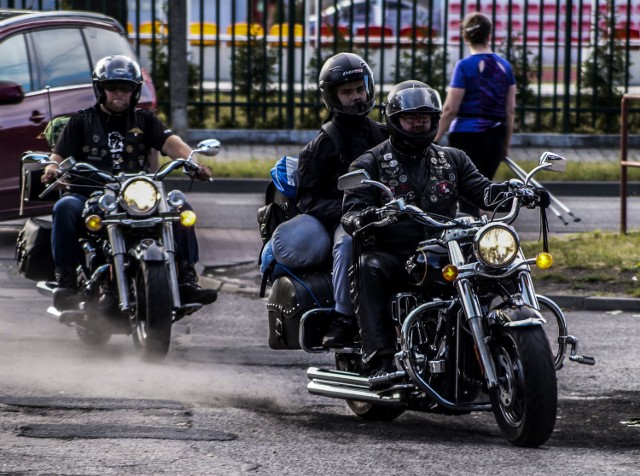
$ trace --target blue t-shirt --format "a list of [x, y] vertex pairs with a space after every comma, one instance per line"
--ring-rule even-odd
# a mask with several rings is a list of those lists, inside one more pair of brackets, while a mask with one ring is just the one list
[[507, 92], [510, 86], [515, 84], [515, 79], [510, 63], [495, 53], [484, 53], [472, 55], [457, 62], [455, 67], [450, 85], [451, 87], [465, 89], [465, 93], [459, 108], [457, 117], [452, 121], [449, 132], [482, 132], [504, 122], [505, 116]]

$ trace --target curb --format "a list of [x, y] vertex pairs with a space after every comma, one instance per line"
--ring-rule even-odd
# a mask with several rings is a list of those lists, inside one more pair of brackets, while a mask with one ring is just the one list
[[557, 296], [553, 295], [547, 295], [548, 298], [552, 300], [560, 307], [580, 311], [612, 311], [635, 312], [640, 312], [640, 299], [632, 298], [608, 297], [575, 296], [561, 295]]
[[[256, 283], [257, 269], [256, 264], [256, 275], [252, 277], [250, 273], [238, 273], [237, 270], [252, 263], [253, 262], [232, 263], [222, 266], [206, 266], [200, 275], [200, 280], [205, 287], [213, 288], [221, 292], [243, 295], [247, 297], [259, 298], [259, 287]], [[616, 311], [625, 312], [640, 313], [640, 299], [634, 298], [614, 297], [558, 295], [545, 295], [561, 308], [579, 311], [594, 311], [611, 312]]]
[[[164, 180], [166, 190], [178, 189], [186, 193], [224, 193], [233, 194], [264, 193], [270, 181], [269, 179], [214, 179], [210, 182], [191, 181], [187, 179], [177, 178], [168, 178]], [[541, 184], [551, 193], [558, 196], [620, 197], [620, 182], [548, 182]], [[640, 196], [640, 182], [628, 182], [627, 187], [627, 197]]]

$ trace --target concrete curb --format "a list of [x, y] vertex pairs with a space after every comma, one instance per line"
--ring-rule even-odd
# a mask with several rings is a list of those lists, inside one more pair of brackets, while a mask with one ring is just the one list
[[[177, 178], [167, 178], [164, 182], [167, 190], [179, 189], [184, 192], [197, 193], [229, 193], [233, 194], [256, 193], [264, 193], [270, 180], [266, 179], [215, 179], [210, 182], [191, 181], [187, 179]], [[548, 182], [542, 184], [551, 193], [558, 196], [580, 196], [619, 197], [620, 184], [616, 182]], [[627, 184], [628, 196], [640, 196], [640, 182], [631, 182]]]
[[[255, 274], [247, 270], [253, 262], [246, 262], [222, 266], [206, 266], [200, 276], [200, 282], [205, 287], [216, 289], [220, 292], [233, 293], [255, 298], [259, 297], [258, 267], [255, 263]], [[545, 295], [551, 299], [561, 308], [579, 311], [625, 312], [640, 313], [640, 299], [633, 298], [613, 297], [576, 296], [570, 295]], [[243, 268], [245, 272], [237, 272]], [[267, 297], [269, 292], [269, 288], [267, 288]]]
[[562, 308], [566, 308], [574, 310], [595, 311], [612, 311], [635, 312], [640, 312], [640, 299], [631, 298], [609, 297], [572, 296], [564, 295], [547, 295], [547, 297], [553, 300], [556, 304]]

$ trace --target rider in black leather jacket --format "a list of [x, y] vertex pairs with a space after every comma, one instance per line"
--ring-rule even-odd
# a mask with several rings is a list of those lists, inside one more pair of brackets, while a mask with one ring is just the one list
[[351, 239], [340, 226], [341, 210], [343, 194], [337, 187], [338, 177], [347, 172], [351, 162], [367, 150], [386, 139], [388, 135], [385, 127], [367, 116], [375, 104], [375, 87], [373, 73], [365, 61], [354, 53], [339, 53], [325, 62], [319, 75], [319, 85], [325, 105], [330, 112], [329, 120], [324, 123], [318, 135], [302, 149], [299, 155], [298, 181], [296, 199], [299, 212], [313, 216], [323, 224], [332, 239], [332, 281], [334, 292], [335, 306], [329, 317], [331, 324], [321, 343], [326, 348], [340, 347], [353, 342], [358, 332], [350, 296], [348, 272], [352, 262]]
[[[485, 190], [494, 184], [481, 174], [465, 153], [457, 149], [441, 147], [433, 144], [442, 108], [439, 93], [420, 81], [404, 81], [390, 90], [385, 109], [386, 122], [391, 138], [360, 156], [351, 166], [350, 170], [365, 169], [372, 179], [383, 183], [392, 189], [396, 197], [403, 196], [407, 203], [415, 205], [427, 211], [455, 218], [458, 197], [462, 196], [482, 208], [486, 208], [483, 201]], [[356, 280], [354, 302], [363, 348], [363, 360], [371, 375], [379, 375], [393, 371], [393, 355], [396, 351], [393, 323], [386, 309], [388, 297], [392, 292], [401, 290], [409, 277], [404, 268], [407, 258], [420, 242], [428, 237], [430, 230], [407, 217], [402, 217], [395, 223], [374, 229], [359, 259], [359, 275]], [[373, 187], [363, 187], [345, 192], [342, 223], [346, 231], [352, 234], [355, 230], [376, 219], [375, 208], [384, 205], [381, 189]]]

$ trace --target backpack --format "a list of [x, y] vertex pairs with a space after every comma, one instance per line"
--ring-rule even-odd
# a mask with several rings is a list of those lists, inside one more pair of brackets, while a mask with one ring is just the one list
[[41, 135], [46, 139], [52, 150], [60, 134], [66, 125], [69, 120], [71, 116], [69, 115], [64, 115], [53, 118], [47, 125], [45, 129]]
[[267, 187], [265, 194], [265, 205], [258, 210], [257, 215], [257, 219], [259, 226], [259, 231], [264, 245], [270, 240], [273, 233], [279, 224], [292, 218], [298, 214], [297, 206], [295, 202], [297, 181], [298, 157], [284, 156], [279, 159], [271, 170], [271, 174], [272, 180]]

